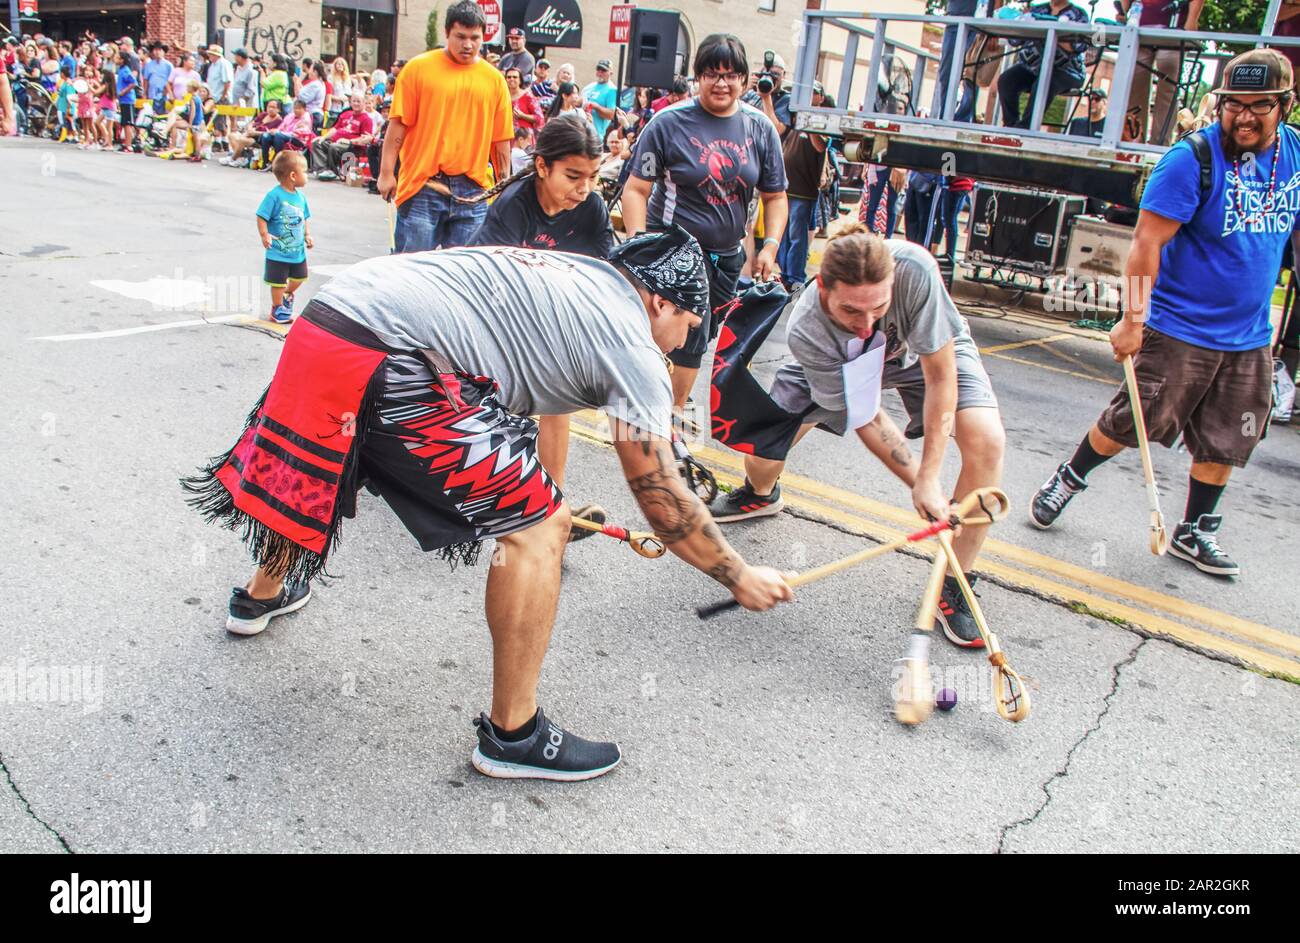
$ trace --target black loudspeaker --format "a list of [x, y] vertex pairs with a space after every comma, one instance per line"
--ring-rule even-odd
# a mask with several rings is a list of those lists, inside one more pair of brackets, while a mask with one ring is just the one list
[[645, 86], [663, 89], [670, 87], [675, 77], [680, 14], [672, 12], [636, 8], [632, 12], [627, 71], [623, 84], [627, 86]]

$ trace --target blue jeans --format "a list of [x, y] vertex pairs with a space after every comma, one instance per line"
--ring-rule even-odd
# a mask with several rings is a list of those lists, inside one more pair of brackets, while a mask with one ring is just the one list
[[[487, 213], [488, 205], [486, 201], [473, 204], [460, 203], [425, 186], [398, 208], [395, 236], [395, 253], [427, 251], [438, 247], [447, 248], [467, 245], [482, 223]], [[484, 189], [466, 176], [442, 178], [453, 194], [467, 197], [479, 194]]]
[[803, 284], [807, 279], [806, 267], [809, 250], [809, 234], [812, 227], [812, 219], [816, 201], [795, 197], [788, 197], [788, 218], [784, 233], [778, 249], [777, 262], [781, 272], [788, 284]]
[[958, 217], [969, 197], [969, 193], [965, 191], [954, 191], [946, 189], [943, 192], [943, 201], [941, 205], [941, 215], [944, 231], [944, 255], [952, 265], [956, 265]]
[[[947, 81], [953, 58], [957, 30], [957, 26], [947, 26], [944, 31], [938, 75], [936, 82], [935, 96], [932, 103], [931, 117], [942, 117], [942, 110], [946, 101]], [[952, 120], [964, 122], [972, 121], [976, 101], [975, 88], [972, 82], [962, 81], [960, 86]], [[966, 48], [962, 54], [963, 63], [977, 36], [975, 30], [968, 30], [966, 38]]]

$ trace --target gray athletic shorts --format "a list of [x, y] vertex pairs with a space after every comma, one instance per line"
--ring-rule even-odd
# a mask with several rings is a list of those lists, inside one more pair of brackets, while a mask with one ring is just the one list
[[[975, 344], [967, 338], [964, 343], [959, 339], [955, 346], [958, 381], [957, 411], [975, 407], [997, 407], [998, 403]], [[897, 390], [909, 417], [904, 436], [909, 439], [922, 438], [924, 433], [923, 409], [925, 390], [923, 369], [919, 360], [906, 369], [896, 364], [886, 364], [882, 380], [882, 388]], [[770, 393], [779, 406], [791, 412], [802, 412], [815, 404], [801, 364], [792, 361], [779, 368]], [[816, 407], [804, 419], [804, 423], [815, 423], [838, 435], [844, 435], [847, 430], [847, 413]]]

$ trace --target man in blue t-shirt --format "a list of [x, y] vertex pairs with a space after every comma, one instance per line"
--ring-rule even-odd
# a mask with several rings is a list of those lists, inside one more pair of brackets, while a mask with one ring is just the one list
[[617, 93], [616, 87], [611, 81], [611, 61], [603, 58], [597, 64], [595, 70], [597, 81], [586, 86], [583, 90], [584, 106], [591, 118], [598, 138], [603, 142], [606, 131], [610, 123], [616, 117]]
[[[1116, 360], [1132, 357], [1149, 439], [1171, 447], [1181, 433], [1192, 460], [1186, 511], [1172, 538], [1168, 551], [1209, 574], [1235, 576], [1241, 569], [1219, 546], [1217, 536], [1223, 517], [1214, 512], [1234, 466], [1244, 467], [1263, 434], [1270, 412], [1272, 378], [1270, 304], [1286, 241], [1293, 238], [1300, 209], [1300, 135], [1281, 122], [1295, 103], [1293, 70], [1287, 58], [1274, 49], [1255, 49], [1229, 62], [1217, 95], [1219, 122], [1202, 132], [1213, 167], [1208, 188], [1201, 188], [1201, 163], [1190, 139], [1179, 143], [1162, 157], [1145, 188], [1126, 272], [1125, 315], [1110, 333]], [[1073, 496], [1084, 489], [1089, 472], [1124, 449], [1137, 446], [1132, 408], [1122, 387], [1068, 462], [1063, 464], [1034, 497], [1030, 515], [1037, 527], [1050, 527]]]

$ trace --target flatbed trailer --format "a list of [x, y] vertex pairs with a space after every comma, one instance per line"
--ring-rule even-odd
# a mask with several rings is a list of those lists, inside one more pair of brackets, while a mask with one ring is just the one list
[[[1129, 206], [1138, 205], [1148, 176], [1167, 147], [1122, 139], [1126, 107], [1141, 47], [1178, 48], [1200, 65], [1204, 80], [1212, 88], [1230, 54], [1219, 48], [1226, 45], [1300, 48], [1300, 37], [1146, 28], [1102, 22], [1079, 24], [1050, 20], [965, 17], [807, 9], [803, 15], [800, 49], [795, 68], [791, 102], [797, 128], [843, 139], [846, 159], [1082, 195]], [[1109, 98], [1112, 104], [1100, 138], [1085, 138], [1039, 130], [1027, 130], [953, 120], [961, 85], [967, 35], [973, 32], [1009, 39], [1044, 41], [1046, 49], [1055, 49], [1057, 40], [1078, 36], [1099, 56], [1114, 56]], [[934, 93], [925, 94], [927, 64], [939, 56], [890, 37], [889, 30], [917, 29], [917, 24], [956, 28], [956, 39], [941, 114], [925, 117], [917, 113]], [[915, 56], [912, 84], [903, 108], [886, 109], [876, 94], [863, 94], [859, 108], [852, 107], [859, 54], [865, 43], [871, 44], [865, 89], [888, 88], [895, 61]], [[844, 36], [842, 69], [835, 95], [836, 107], [813, 107], [812, 90], [823, 54], [830, 51], [836, 31]], [[1049, 103], [1046, 91], [1051, 69], [1041, 68], [1030, 128], [1040, 128]], [[1272, 0], [1265, 28], [1270, 33], [1281, 0]]]

